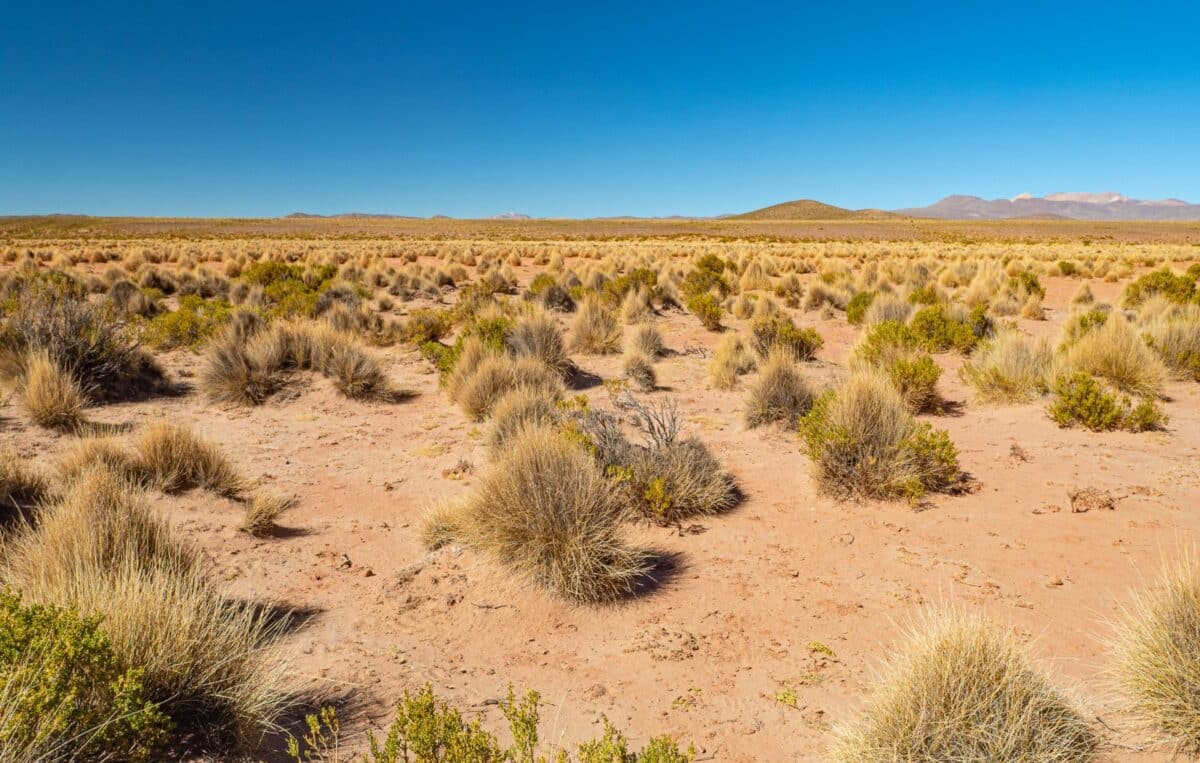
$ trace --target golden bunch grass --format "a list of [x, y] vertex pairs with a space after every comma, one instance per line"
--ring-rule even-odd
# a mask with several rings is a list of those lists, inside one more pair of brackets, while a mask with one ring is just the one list
[[941, 763], [945, 761], [1007, 761], [1017, 763], [1083, 763], [1094, 758], [1101, 739], [1073, 701], [1030, 664], [1016, 638], [979, 616], [953, 610], [941, 614], [925, 613], [908, 634], [899, 651], [886, 664], [858, 720], [836, 728], [830, 756], [833, 761], [911, 761], [915, 763]]

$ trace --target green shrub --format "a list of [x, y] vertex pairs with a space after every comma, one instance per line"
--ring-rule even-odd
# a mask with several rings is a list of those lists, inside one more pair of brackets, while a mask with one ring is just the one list
[[945, 432], [915, 421], [889, 379], [878, 373], [856, 373], [839, 389], [829, 391], [817, 399], [810, 410], [800, 421], [801, 448], [813, 461], [817, 481], [825, 491], [841, 497], [902, 498], [917, 500], [928, 491], [948, 489], [959, 480], [957, 451]]
[[908, 294], [908, 300], [911, 304], [918, 305], [936, 305], [939, 301], [936, 291], [930, 286], [923, 286], [915, 289]]
[[707, 291], [693, 296], [687, 300], [687, 309], [697, 316], [703, 326], [712, 332], [720, 329], [724, 311], [717, 297]]
[[1068, 347], [1084, 335], [1105, 326], [1109, 316], [1109, 310], [1093, 309], [1076, 312], [1069, 317], [1062, 330], [1062, 338], [1060, 344], [1060, 350]]
[[23, 605], [18, 595], [0, 589], [0, 759], [13, 760], [101, 759], [112, 756], [142, 759], [164, 738], [169, 721], [145, 695], [140, 672], [122, 667], [100, 625], [99, 618], [83, 618], [71, 610], [39, 605]]
[[913, 315], [908, 325], [909, 329], [929, 352], [943, 352], [953, 349], [962, 353], [969, 353], [980, 339], [991, 332], [991, 322], [986, 316], [986, 306], [982, 305], [973, 308], [964, 320], [951, 317], [945, 305], [937, 304], [922, 309]]
[[401, 335], [404, 340], [420, 346], [428, 342], [440, 340], [452, 330], [454, 323], [452, 311], [444, 309], [419, 308], [410, 312], [406, 321]]
[[226, 300], [206, 300], [196, 295], [185, 295], [180, 298], [178, 310], [158, 314], [148, 322], [143, 333], [143, 339], [152, 346], [162, 349], [171, 349], [183, 347], [195, 347], [216, 334], [230, 319], [232, 307]]
[[885, 364], [882, 369], [902, 396], [908, 409], [914, 413], [932, 410], [937, 407], [939, 398], [936, 390], [936, 386], [942, 372], [940, 368], [931, 356], [926, 353], [911, 357], [898, 357]]
[[1078, 272], [1078, 267], [1074, 262], [1066, 260], [1060, 260], [1057, 264], [1060, 274], [1068, 277], [1076, 275]]
[[1163, 269], [1145, 275], [1128, 284], [1125, 289], [1123, 298], [1125, 307], [1137, 307], [1153, 296], [1161, 296], [1171, 302], [1181, 304], [1191, 301], [1196, 298], [1196, 278], [1185, 275], [1177, 275], [1168, 268]]
[[751, 324], [752, 341], [754, 348], [762, 358], [766, 358], [775, 350], [786, 352], [798, 361], [810, 360], [823, 345], [823, 339], [815, 329], [797, 327], [790, 317], [782, 313], [774, 313], [757, 317]]
[[846, 308], [846, 316], [849, 323], [853, 325], [861, 325], [864, 320], [866, 312], [872, 303], [875, 297], [875, 292], [871, 291], [863, 291], [855, 294], [849, 301]]
[[1015, 293], [1027, 296], [1030, 295], [1036, 295], [1040, 298], [1045, 298], [1045, 290], [1036, 274], [1029, 270], [1024, 270], [1016, 276], [1009, 279], [1008, 286]]
[[[640, 752], [631, 752], [625, 737], [604, 717], [604, 733], [599, 738], [580, 744], [574, 756], [564, 749], [553, 749], [545, 757], [540, 749], [540, 694], [531, 690], [518, 698], [510, 685], [506, 697], [498, 703], [508, 725], [512, 744], [506, 748], [477, 720], [467, 721], [458, 710], [436, 696], [428, 684], [414, 693], [406, 692], [397, 706], [394, 719], [381, 740], [368, 731], [368, 753], [360, 759], [365, 763], [543, 763], [550, 760], [560, 763], [688, 763], [696, 757], [694, 747], [682, 752], [670, 736], [653, 737]], [[297, 763], [321, 761], [337, 763], [341, 746], [340, 725], [332, 708], [325, 708], [320, 713], [306, 716], [307, 733], [300, 739], [288, 738], [288, 752]]]
[[1128, 397], [1107, 390], [1096, 378], [1083, 371], [1061, 375], [1056, 381], [1053, 388], [1054, 397], [1048, 409], [1049, 416], [1061, 426], [1070, 427], [1078, 424], [1094, 431], [1107, 431], [1122, 429], [1137, 432], [1163, 428], [1169, 420], [1155, 401], [1144, 397], [1136, 406], [1132, 405]]
[[629, 292], [644, 289], [651, 299], [657, 299], [662, 291], [658, 286], [658, 277], [656, 272], [647, 268], [635, 268], [629, 272], [606, 282], [601, 290], [602, 297], [610, 305], [617, 307]]

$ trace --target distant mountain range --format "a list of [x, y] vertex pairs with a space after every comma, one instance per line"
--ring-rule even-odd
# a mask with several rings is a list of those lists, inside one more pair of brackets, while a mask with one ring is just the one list
[[[1067, 219], [1090, 221], [1200, 221], [1200, 205], [1177, 199], [1155, 200], [1139, 200], [1114, 192], [1097, 193], [1069, 192], [1036, 197], [1026, 193], [1009, 199], [986, 199], [969, 195], [950, 195], [928, 206], [885, 211], [878, 209], [848, 209], [809, 199], [785, 202], [744, 213], [706, 217], [681, 216], [645, 217], [628, 216], [593, 218], [599, 220], [718, 220], [725, 219], [755, 221], [850, 220], [875, 220], [907, 217], [970, 220], [984, 220], [1022, 218]], [[352, 213], [325, 215], [296, 212], [286, 217], [296, 219], [322, 218], [345, 219], [421, 219], [411, 216], [387, 214]], [[526, 214], [506, 211], [486, 219], [501, 221], [524, 221], [538, 219]], [[443, 215], [434, 215], [432, 219], [450, 219]]]
[[977, 196], [961, 195], [948, 196], [929, 206], [895, 210], [896, 214], [941, 219], [997, 219], [1038, 217], [1098, 221], [1200, 221], [1200, 204], [1193, 204], [1177, 199], [1155, 200], [1138, 200], [1115, 192], [1097, 193], [1050, 193], [1043, 197], [1022, 194], [1010, 199], [986, 200]]

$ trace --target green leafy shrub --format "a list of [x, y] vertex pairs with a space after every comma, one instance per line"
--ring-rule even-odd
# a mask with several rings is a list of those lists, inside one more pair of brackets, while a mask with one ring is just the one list
[[789, 354], [797, 361], [810, 360], [823, 345], [823, 339], [815, 329], [797, 327], [790, 317], [782, 313], [774, 313], [757, 317], [751, 324], [752, 341], [754, 348], [761, 358], [767, 358], [775, 349]]
[[986, 306], [982, 305], [972, 308], [969, 314], [963, 319], [952, 317], [944, 305], [938, 304], [921, 309], [912, 316], [908, 325], [909, 329], [930, 352], [943, 352], [953, 349], [962, 353], [969, 353], [980, 339], [989, 334], [991, 330], [991, 324], [986, 315]]
[[1066, 260], [1060, 260], [1057, 264], [1057, 266], [1061, 275], [1068, 277], [1076, 275], [1079, 271], [1078, 267], [1074, 262]]
[[1016, 276], [1009, 279], [1008, 285], [1011, 290], [1016, 293], [1024, 296], [1035, 295], [1041, 298], [1045, 298], [1045, 290], [1036, 274], [1029, 270], [1024, 270]]
[[1127, 285], [1124, 291], [1123, 299], [1126, 307], [1137, 307], [1153, 296], [1161, 296], [1171, 302], [1181, 304], [1191, 301], [1196, 298], [1196, 278], [1185, 275], [1177, 275], [1168, 268], [1144, 275]]
[[1095, 378], [1084, 371], [1061, 375], [1055, 382], [1053, 389], [1053, 399], [1048, 409], [1049, 416], [1062, 427], [1081, 425], [1094, 431], [1110, 431], [1116, 429], [1125, 429], [1136, 432], [1162, 428], [1169, 420], [1154, 400], [1144, 397], [1136, 406], [1132, 405], [1128, 397], [1109, 391]]
[[860, 373], [852, 376], [841, 388], [827, 392], [816, 400], [811, 409], [800, 421], [801, 448], [813, 461], [817, 481], [825, 491], [841, 497], [902, 498], [916, 501], [928, 491], [946, 490], [959, 481], [957, 450], [945, 432], [915, 421], [891, 381], [878, 373]]
[[939, 302], [937, 294], [932, 286], [922, 286], [911, 291], [908, 296], [909, 303], [916, 305], [935, 305]]
[[697, 316], [701, 323], [707, 330], [714, 331], [720, 329], [724, 311], [718, 298], [708, 291], [690, 297], [686, 304], [688, 310]]
[[[540, 751], [540, 694], [531, 690], [518, 698], [512, 686], [499, 706], [508, 724], [512, 744], [506, 748], [476, 720], [467, 721], [458, 710], [436, 696], [429, 684], [414, 693], [406, 692], [397, 706], [393, 720], [381, 739], [368, 731], [368, 753], [361, 758], [363, 763], [542, 763], [551, 760], [562, 763], [690, 763], [695, 757], [694, 747], [681, 752], [677, 743], [667, 736], [653, 737], [640, 752], [630, 751], [626, 738], [604, 717], [604, 732], [599, 738], [579, 744], [574, 757], [565, 749], [551, 750], [548, 756]], [[332, 707], [306, 717], [307, 733], [300, 739], [288, 738], [288, 752], [297, 763], [324, 762], [339, 763], [340, 725]]]
[[853, 325], [862, 325], [867, 311], [874, 300], [875, 296], [875, 292], [871, 291], [863, 291], [855, 294], [847, 303], [846, 312], [847, 321]]
[[144, 759], [164, 737], [169, 724], [165, 715], [145, 697], [140, 671], [123, 668], [96, 618], [83, 618], [71, 610], [39, 605], [23, 605], [18, 595], [0, 589], [0, 757], [6, 760], [32, 760], [118, 757]]
[[1069, 317], [1062, 330], [1062, 338], [1059, 347], [1064, 349], [1075, 342], [1084, 335], [1105, 326], [1109, 316], [1109, 311], [1100, 309], [1092, 309], [1075, 312]]
[[653, 299], [657, 299], [661, 291], [658, 285], [658, 277], [656, 272], [648, 268], [634, 268], [629, 272], [607, 281], [601, 289], [601, 295], [607, 303], [614, 306], [619, 305], [628, 293], [642, 289]]
[[226, 300], [206, 300], [196, 295], [185, 295], [180, 298], [178, 310], [160, 313], [148, 322], [143, 333], [143, 339], [152, 346], [162, 349], [171, 349], [183, 347], [195, 347], [216, 334], [230, 319], [232, 307]]
[[429, 342], [440, 340], [451, 331], [454, 325], [453, 314], [451, 310], [427, 308], [419, 308], [410, 312], [406, 321], [401, 335], [404, 341], [410, 342], [419, 346]]

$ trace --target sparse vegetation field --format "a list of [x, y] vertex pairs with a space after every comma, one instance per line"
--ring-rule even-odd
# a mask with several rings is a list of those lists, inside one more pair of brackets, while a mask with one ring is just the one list
[[1200, 620], [1193, 552], [1200, 514], [1200, 225], [1019, 220], [967, 223], [909, 219], [648, 221], [182, 220], [7, 218], [0, 233], [0, 762], [85, 759], [468, 760], [684, 761], [689, 760], [1156, 760], [1200, 750]]

